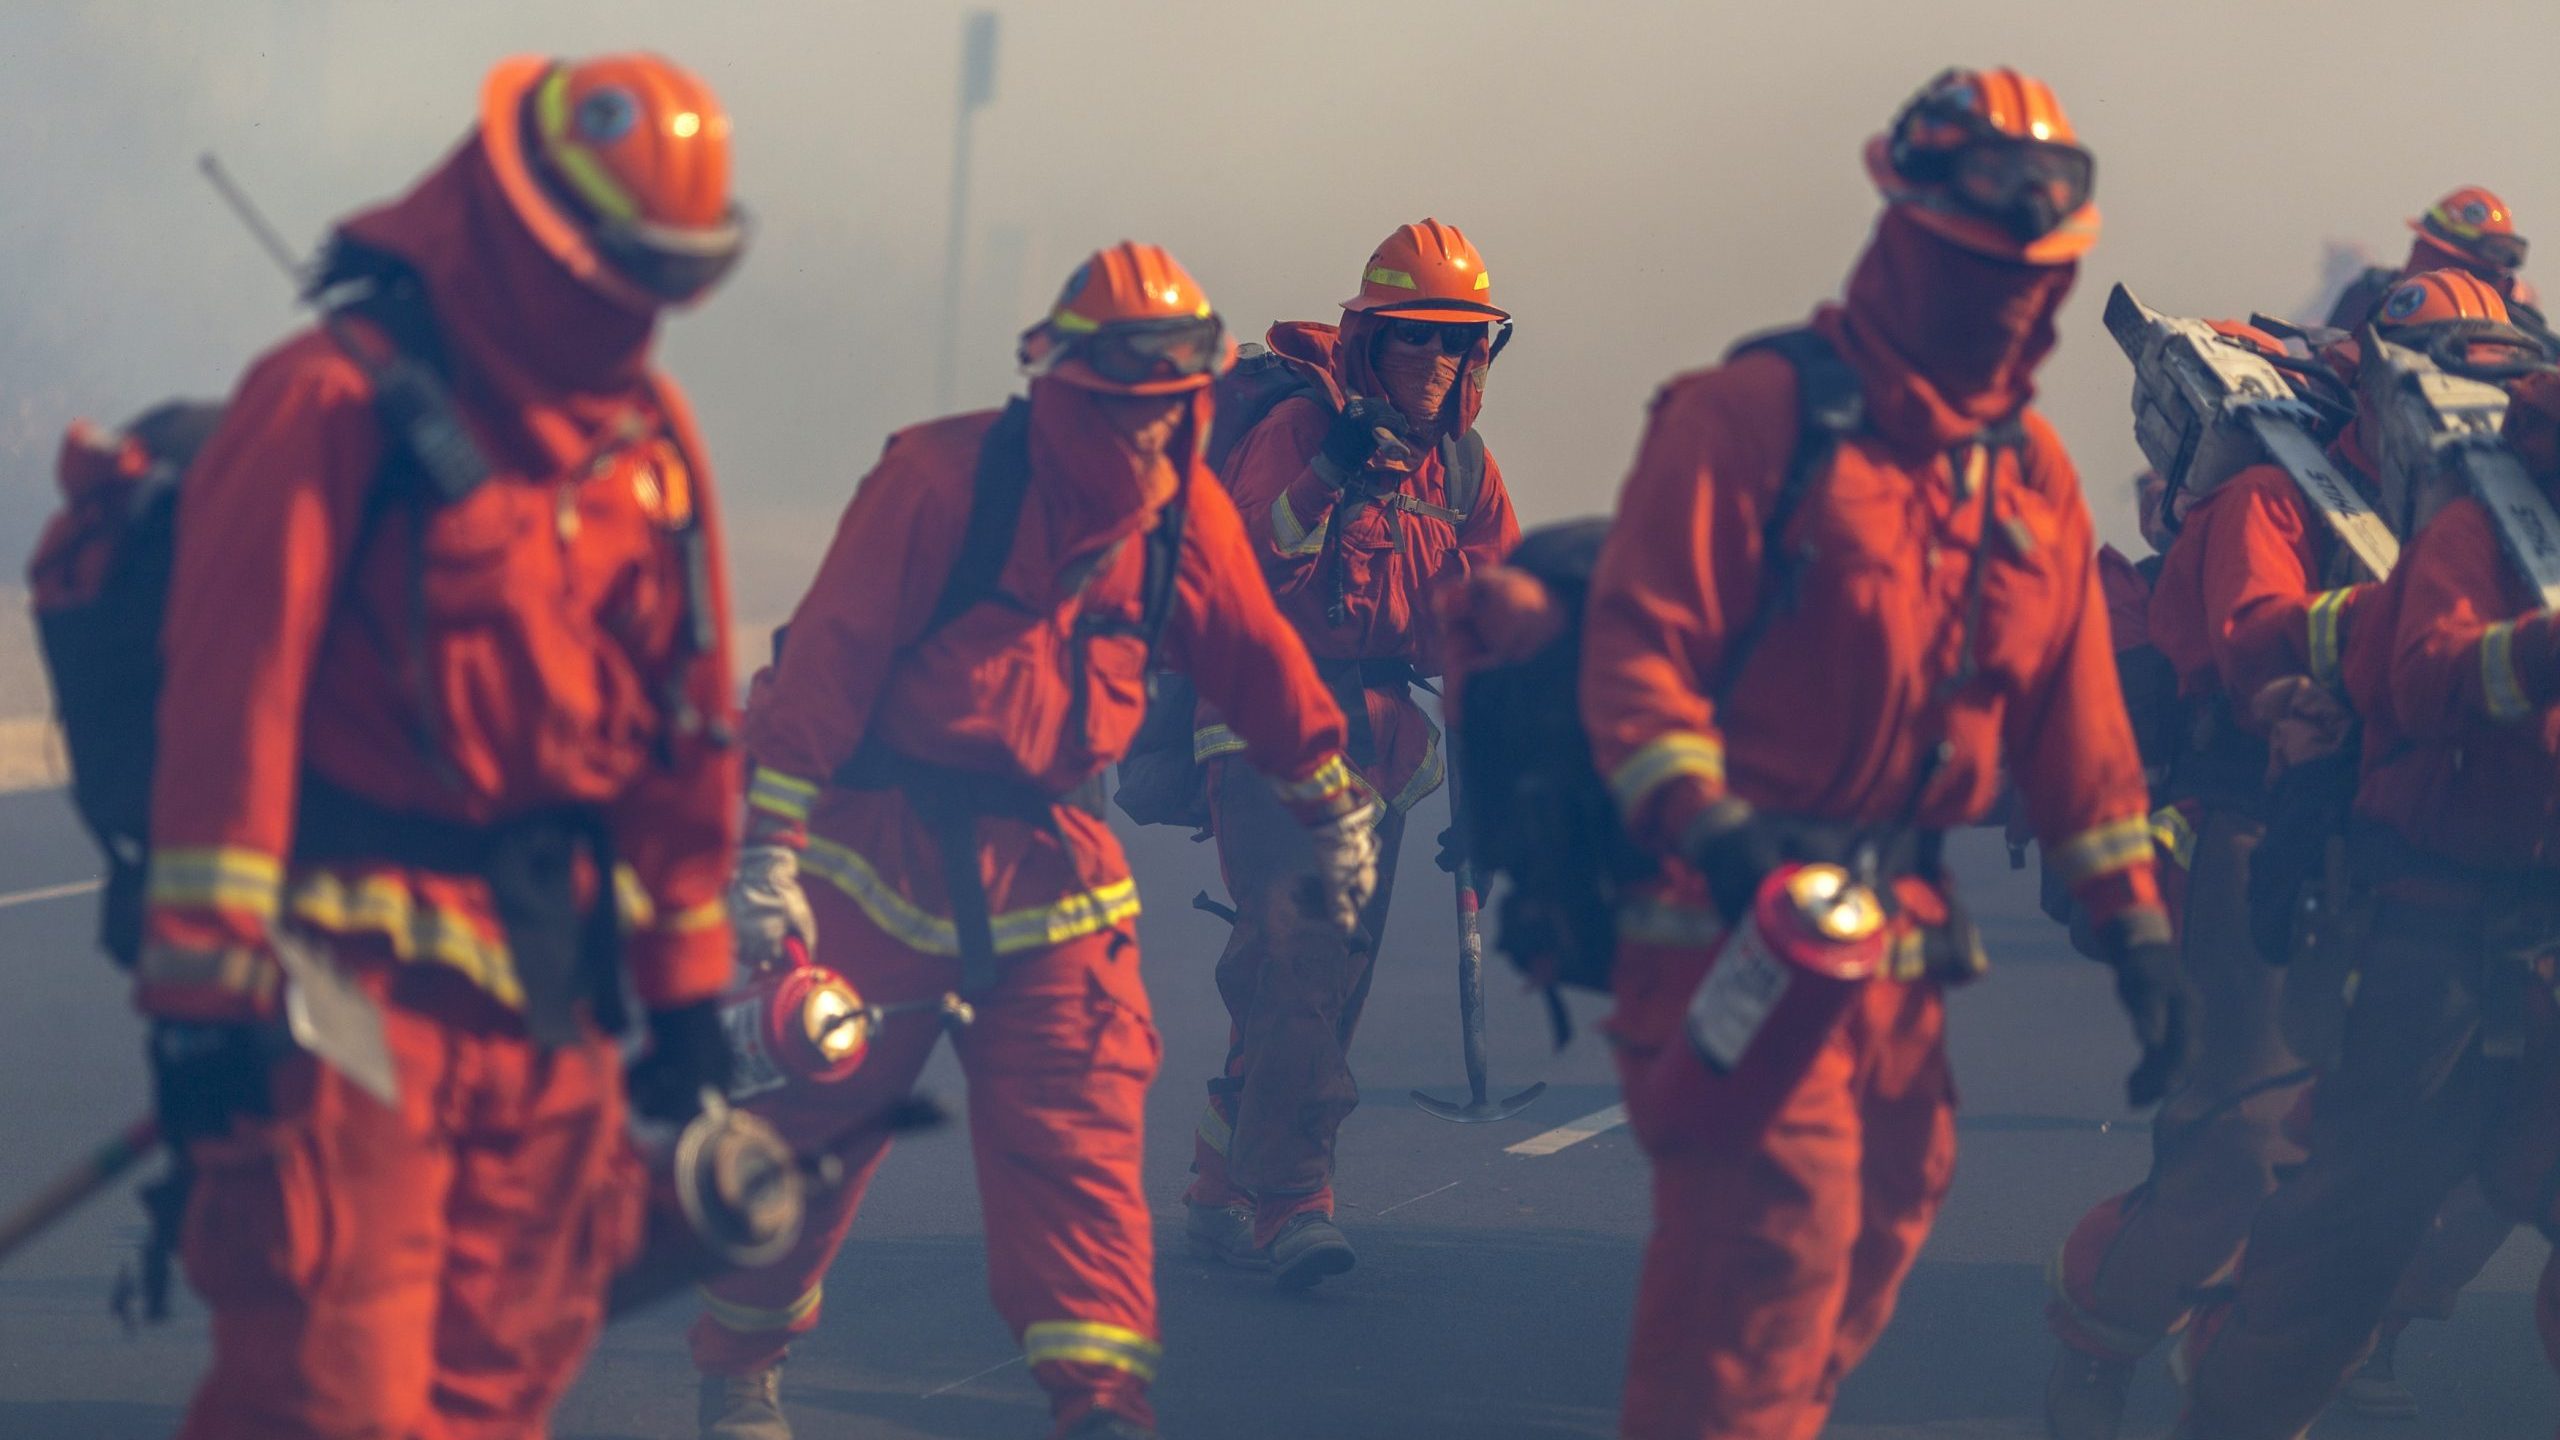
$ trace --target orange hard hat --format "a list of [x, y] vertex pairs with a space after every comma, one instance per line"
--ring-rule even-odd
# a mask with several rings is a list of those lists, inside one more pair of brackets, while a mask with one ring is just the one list
[[2436, 247], [2461, 260], [2503, 272], [2514, 272], [2524, 265], [2529, 242], [2517, 232], [2511, 211], [2502, 199], [2484, 187], [2468, 186], [2451, 191], [2422, 215], [2409, 220], [2408, 225]]
[[631, 308], [646, 309], [698, 299], [726, 274], [744, 249], [746, 223], [730, 192], [730, 120], [704, 81], [662, 57], [635, 52], [574, 62], [527, 55], [500, 61], [484, 84], [481, 121], [482, 144], [511, 206], [539, 244], [577, 278]]
[[1196, 280], [1167, 250], [1151, 244], [1125, 241], [1094, 253], [1071, 274], [1048, 315], [1023, 333], [1018, 354], [1025, 371], [1096, 391], [1132, 395], [1165, 395], [1210, 386], [1234, 361], [1234, 348], [1214, 307]]
[[1949, 69], [1928, 83], [1904, 106], [1888, 131], [1869, 140], [1864, 156], [1871, 177], [1889, 203], [1903, 207], [1919, 224], [1959, 246], [1990, 257], [2030, 264], [2061, 264], [2085, 255], [2098, 239], [2099, 214], [2094, 202], [2094, 156], [2080, 144], [2057, 98], [2045, 83], [2004, 66], [1985, 70]]
[[1340, 307], [1347, 311], [1447, 323], [1479, 323], [1509, 320], [1509, 313], [1492, 304], [1490, 277], [1480, 253], [1456, 227], [1428, 218], [1418, 223], [1401, 226], [1376, 247], [1365, 266], [1359, 292]]
[[2463, 269], [2444, 269], [2424, 272], [2401, 282], [2386, 295], [2372, 322], [2386, 333], [2448, 322], [2475, 321], [2506, 325], [2511, 318], [2502, 296], [2487, 282]]

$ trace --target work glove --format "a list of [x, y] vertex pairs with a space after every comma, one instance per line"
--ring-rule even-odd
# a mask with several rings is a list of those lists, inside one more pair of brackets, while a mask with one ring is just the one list
[[805, 953], [815, 954], [816, 928], [813, 913], [798, 878], [798, 852], [778, 844], [750, 844], [741, 849], [727, 899], [738, 963], [750, 969], [763, 969], [786, 963], [786, 942], [797, 939]]
[[725, 1093], [732, 1079], [733, 1059], [717, 1000], [706, 1000], [649, 1013], [647, 1020], [649, 1043], [644, 1055], [630, 1067], [626, 1082], [632, 1104], [643, 1116], [680, 1125], [700, 1113], [704, 1088]]
[[1380, 455], [1391, 461], [1409, 461], [1413, 450], [1401, 437], [1402, 418], [1388, 402], [1364, 397], [1354, 399], [1335, 416], [1321, 444], [1320, 453], [1332, 470], [1336, 485], [1361, 474]]
[[152, 1022], [147, 1041], [156, 1113], [161, 1134], [175, 1152], [194, 1140], [227, 1136], [240, 1116], [271, 1116], [270, 1069], [286, 1043], [273, 1026], [235, 1023], [204, 1023], [163, 1019]]
[[2184, 1068], [2191, 1044], [2196, 998], [2185, 977], [2176, 946], [2165, 939], [2137, 935], [2124, 918], [2109, 923], [2101, 936], [2101, 953], [2115, 971], [2117, 995], [2127, 1014], [2142, 1055], [2127, 1081], [2127, 1103], [2138, 1110], [2158, 1102], [2175, 1086]]
[[1748, 802], [1729, 798], [1709, 806], [1694, 819], [1680, 840], [1680, 854], [1706, 880], [1714, 906], [1728, 927], [1737, 926], [1750, 911], [1764, 883], [1781, 862], [1775, 841]]
[[1376, 890], [1378, 853], [1376, 827], [1384, 809], [1374, 797], [1349, 813], [1311, 826], [1309, 832], [1315, 853], [1314, 893], [1307, 908], [1347, 937], [1357, 934], [1363, 909]]

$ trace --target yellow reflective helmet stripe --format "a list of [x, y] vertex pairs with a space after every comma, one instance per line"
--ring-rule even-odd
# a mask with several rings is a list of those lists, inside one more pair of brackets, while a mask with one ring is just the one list
[[1367, 270], [1364, 278], [1369, 282], [1417, 291], [1419, 287], [1410, 273], [1382, 266], [1374, 266]]
[[1479, 291], [1489, 291], [1490, 287], [1489, 271], [1478, 271], [1472, 289]]
[[555, 67], [536, 95], [536, 123], [545, 156], [572, 190], [599, 215], [611, 220], [628, 223], [643, 219], [642, 206], [589, 149], [569, 135], [569, 71], [565, 66]]

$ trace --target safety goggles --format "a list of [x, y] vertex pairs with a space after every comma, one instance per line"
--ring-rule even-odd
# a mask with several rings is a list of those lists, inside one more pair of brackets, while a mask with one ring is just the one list
[[1071, 352], [1104, 381], [1124, 385], [1189, 378], [1214, 371], [1224, 354], [1222, 318], [1213, 313], [1205, 316], [1112, 324], [1073, 338]]
[[2068, 143], [2019, 139], [2005, 136], [1983, 136], [1943, 155], [1943, 187], [1947, 196], [1959, 207], [2000, 225], [2022, 242], [2032, 242], [2052, 233], [2089, 204], [2094, 190], [2094, 158], [2088, 150]]
[[2448, 231], [2431, 223], [2427, 226], [2440, 240], [2466, 253], [2486, 265], [2511, 273], [2522, 269], [2528, 255], [2528, 243], [2524, 237], [2511, 234], [2487, 232], [2465, 235]]
[[1462, 355], [1484, 338], [1486, 327], [1483, 323], [1454, 323], [1390, 318], [1386, 334], [1397, 343], [1415, 347], [1438, 346], [1445, 354]]

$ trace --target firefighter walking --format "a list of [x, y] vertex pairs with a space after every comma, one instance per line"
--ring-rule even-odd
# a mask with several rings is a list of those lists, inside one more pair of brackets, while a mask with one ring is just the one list
[[1243, 742], [1216, 703], [1204, 704], [1193, 755], [1206, 765], [1212, 827], [1237, 918], [1216, 974], [1231, 1022], [1227, 1063], [1199, 1123], [1185, 1226], [1195, 1251], [1246, 1268], [1271, 1270], [1282, 1288], [1303, 1288], [1354, 1266], [1355, 1252], [1334, 1222], [1335, 1137], [1359, 1098], [1347, 1057], [1382, 941], [1405, 814], [1444, 781], [1443, 740], [1411, 692], [1443, 671], [1428, 598], [1432, 589], [1500, 559], [1518, 539], [1518, 525], [1499, 468], [1474, 430], [1490, 365], [1511, 334], [1482, 256], [1457, 228], [1429, 219], [1401, 227], [1374, 249], [1338, 326], [1306, 322], [1277, 324], [1267, 338], [1289, 389], [1241, 439], [1222, 467], [1266, 581], [1349, 720], [1351, 761], [1384, 801], [1378, 890], [1348, 939], [1294, 922], [1287, 890], [1291, 820], [1238, 756]]
[[[1143, 1102], [1160, 1056], [1136, 949], [1137, 887], [1098, 805], [1099, 779], [1139, 730], [1153, 662], [1178, 670], [1228, 715], [1269, 806], [1294, 822], [1285, 856], [1290, 926], [1337, 935], [1350, 932], [1374, 882], [1376, 802], [1345, 763], [1343, 718], [1255, 572], [1244, 522], [1197, 456], [1212, 418], [1211, 387], [1234, 353], [1199, 284], [1159, 247], [1126, 243], [1093, 254], [1022, 343], [1029, 398], [900, 432], [860, 486], [747, 716], [750, 832], [731, 900], [747, 959], [777, 964], [787, 941], [807, 943], [872, 1002], [906, 1003], [957, 990], [978, 1016], [954, 1041], [969, 1082], [969, 1127], [986, 1221], [991, 1296], [1051, 1399], [1055, 1436], [1152, 1437], [1148, 1391], [1159, 1357], [1150, 1217], [1141, 1182]], [[706, 1438], [784, 1440], [779, 1373], [791, 1339], [820, 1323], [824, 1275], [846, 1236], [885, 1139], [846, 1157], [854, 1179], [811, 1213], [799, 1247], [770, 1266], [711, 1282], [692, 1336]], [[885, 1022], [861, 1071], [835, 1087], [786, 1092], [770, 1115], [795, 1143], [836, 1133], [906, 1095], [942, 1031], [921, 1015]]]
[[[1653, 1166], [1653, 1225], [1638, 1294], [1621, 1433], [1638, 1440], [1810, 1440], [1843, 1381], [1879, 1336], [1948, 1185], [1956, 1146], [1940, 987], [1976, 968], [1979, 955], [1939, 865], [1938, 832], [1986, 813], [2007, 765], [2045, 850], [2093, 921], [2144, 1049], [2130, 1098], [2154, 1101], [2181, 1063], [2188, 1004], [2155, 890], [2142, 767], [2121, 708], [2080, 487], [2057, 437], [2028, 404], [2057, 310], [2097, 232], [2090, 159], [2045, 85], [2007, 70], [1950, 71], [1923, 88], [1867, 153], [1887, 205], [1839, 306], [1660, 392], [1595, 579], [1586, 619], [1582, 706], [1598, 762], [1636, 839], [1665, 860], [1665, 878], [1621, 913], [1611, 1034], [1633, 1128]], [[1860, 983], [1797, 978], [1755, 1023], [1746, 1011], [1688, 1017], [1732, 924], [1785, 911], [1771, 875], [1798, 860], [1838, 863], [1890, 910], [1882, 972]]]
[[[166, 665], [138, 1002], [149, 1016], [160, 1125], [194, 1175], [182, 1246], [187, 1277], [212, 1310], [212, 1363], [180, 1432], [189, 1438], [537, 1435], [602, 1324], [607, 1279], [638, 1247], [642, 1188], [625, 1134], [624, 1077], [611, 1024], [627, 976], [647, 1010], [652, 1052], [628, 1080], [642, 1109], [682, 1119], [728, 1067], [713, 1001], [731, 974], [723, 895], [735, 841], [727, 607], [710, 478], [681, 397], [649, 364], [659, 315], [704, 293], [738, 255], [742, 233], [728, 195], [729, 120], [702, 82], [663, 59], [636, 54], [580, 62], [510, 59], [489, 75], [477, 131], [405, 196], [338, 227], [317, 286], [353, 302], [252, 365], [188, 476], [164, 633]], [[282, 1040], [278, 1018], [286, 948], [345, 977], [380, 1008], [393, 1100]]]

